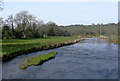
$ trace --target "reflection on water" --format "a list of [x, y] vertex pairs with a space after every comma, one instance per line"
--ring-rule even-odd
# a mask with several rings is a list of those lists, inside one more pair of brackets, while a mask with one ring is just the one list
[[[3, 64], [3, 78], [10, 79], [117, 79], [118, 69], [118, 45], [111, 43], [107, 43], [105, 40], [96, 38], [86, 38], [86, 40], [80, 43], [74, 44], [75, 45], [66, 46], [58, 48], [45, 51], [41, 51], [33, 53], [26, 55], [19, 56], [12, 60], [8, 62]], [[28, 57], [33, 57], [33, 56], [42, 54], [47, 53], [52, 51], [57, 51], [59, 52], [55, 59], [49, 60], [51, 61], [46, 62], [42, 65], [28, 67], [26, 70], [23, 70], [19, 69], [19, 65]]]

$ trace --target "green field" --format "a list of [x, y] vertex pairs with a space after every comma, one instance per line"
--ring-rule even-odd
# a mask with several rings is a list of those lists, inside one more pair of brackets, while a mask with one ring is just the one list
[[69, 31], [75, 30], [86, 29], [94, 29], [92, 30], [96, 29], [100, 29], [98, 28], [101, 27], [103, 29], [112, 29], [116, 30], [117, 29], [117, 25], [112, 25], [104, 26], [106, 25], [101, 26], [97, 26], [98, 25], [93, 26], [89, 25], [91, 26], [68, 26], [65, 28]]
[[[2, 51], [1, 58], [3, 55], [3, 61], [6, 61], [15, 57], [22, 54], [25, 54], [38, 51], [51, 49], [54, 48], [62, 46], [64, 46], [64, 43], [70, 41], [77, 39], [78, 39], [78, 36], [73, 36], [69, 37], [46, 37], [42, 38], [28, 39], [6, 39], [2, 40], [2, 43], [0, 40], [0, 44], [2, 45]], [[120, 44], [118, 41], [118, 36], [116, 35], [113, 35], [109, 36], [105, 36], [108, 38], [106, 39], [109, 43], [109, 40], [114, 43], [119, 44]], [[88, 36], [82, 36], [81, 39], [84, 38], [100, 38], [100, 35], [94, 35], [96, 36], [90, 35], [86, 35]], [[1, 49], [1, 46], [0, 47]]]
[[85, 34], [88, 33], [92, 32], [93, 33], [96, 35], [99, 35], [99, 32], [100, 28], [103, 35], [108, 34], [106, 35], [110, 34], [109, 35], [113, 34], [117, 34], [118, 32], [118, 25], [93, 25], [95, 26], [89, 25], [80, 26], [78, 25], [79, 26], [71, 25], [70, 26], [66, 26], [65, 29], [69, 32], [70, 32], [71, 35], [79, 35], [85, 33]]
[[[33, 39], [8, 39], [2, 40], [2, 56], [5, 55], [9, 55], [21, 50], [28, 50], [34, 48], [42, 48], [44, 46], [53, 45], [61, 43], [68, 41], [69, 41], [79, 38], [77, 36], [73, 36], [71, 37], [48, 37]], [[118, 37], [114, 35], [112, 36], [111, 37], [110, 39], [115, 43], [118, 43]], [[90, 35], [89, 36], [85, 36], [82, 38], [86, 37], [89, 38], [93, 37]], [[94, 36], [97, 37], [99, 37], [99, 35]]]
[[61, 43], [68, 41], [75, 40], [73, 39], [78, 39], [78, 37], [77, 36], [73, 36], [71, 37], [47, 37], [43, 38], [31, 39], [8, 39], [2, 40], [2, 56], [5, 55], [9, 55], [15, 53], [16, 53], [16, 52], [21, 50], [22, 51], [28, 51], [28, 50], [41, 48], [41, 49], [46, 46], [46, 47], [50, 45], [53, 45]]

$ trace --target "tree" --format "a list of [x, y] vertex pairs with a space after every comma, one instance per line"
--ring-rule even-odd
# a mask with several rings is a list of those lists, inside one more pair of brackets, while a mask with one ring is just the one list
[[8, 19], [6, 21], [7, 23], [6, 24], [10, 27], [12, 31], [11, 32], [12, 38], [15, 38], [15, 34], [14, 25], [14, 20], [13, 15], [8, 16]]
[[[37, 29], [39, 28], [37, 27], [38, 25], [37, 26], [38, 22], [36, 19], [36, 17], [31, 14], [30, 15], [27, 11], [23, 11], [21, 12], [17, 14], [16, 13], [15, 19], [15, 23], [17, 26], [18, 28], [19, 26], [20, 31], [18, 32], [22, 32], [22, 38], [32, 38], [39, 37], [39, 34]], [[39, 24], [40, 24], [40, 23], [39, 22]], [[31, 36], [28, 36], [29, 35]], [[20, 36], [20, 38], [21, 38], [21, 37]]]
[[49, 28], [48, 31], [48, 36], [55, 36], [54, 29], [55, 26], [58, 26], [53, 22], [48, 22], [47, 24]]
[[27, 24], [28, 24], [28, 11], [23, 11], [21, 12], [17, 14], [16, 14], [15, 18], [15, 22], [18, 27], [19, 24], [19, 26], [22, 31], [23, 37], [21, 38], [26, 38], [25, 32]]
[[2, 39], [2, 29], [3, 19], [4, 18], [0, 17], [0, 39]]
[[48, 32], [48, 36], [55, 36], [54, 29], [54, 27], [49, 27]]
[[[2, 24], [3, 22], [2, 17], [0, 17], [0, 40], [2, 37]], [[3, 9], [3, 2], [4, 1], [0, 0], [0, 13]]]
[[11, 30], [9, 26], [5, 25], [4, 27], [3, 25], [2, 34], [3, 39], [9, 39], [11, 36]]

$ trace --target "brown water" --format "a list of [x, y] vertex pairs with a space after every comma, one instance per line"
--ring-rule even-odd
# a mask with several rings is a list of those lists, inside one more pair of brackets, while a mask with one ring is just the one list
[[[118, 45], [116, 44], [111, 43], [107, 43], [105, 40], [96, 38], [85, 38], [88, 40], [86, 40], [81, 43], [74, 44], [69, 46], [65, 46], [58, 48], [45, 51], [41, 51], [32, 53], [26, 55], [22, 55], [15, 58], [8, 62], [4, 63], [3, 64], [3, 78], [6, 79], [117, 79], [118, 77]], [[25, 70], [20, 69], [19, 66], [27, 57], [32, 57], [38, 55], [47, 53], [52, 51], [56, 51], [59, 52], [57, 56], [53, 59], [48, 61], [41, 65], [35, 66], [31, 66], [29, 67]]]

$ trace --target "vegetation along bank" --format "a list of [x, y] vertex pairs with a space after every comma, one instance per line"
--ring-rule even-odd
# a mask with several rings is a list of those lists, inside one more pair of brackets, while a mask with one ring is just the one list
[[30, 66], [34, 65], [38, 65], [42, 64], [47, 61], [51, 59], [55, 58], [55, 57], [58, 52], [49, 52], [51, 53], [43, 54], [30, 58], [27, 58], [20, 66], [21, 69], [25, 69]]
[[3, 62], [6, 61], [7, 61], [13, 58], [22, 54], [28, 54], [28, 53], [40, 51], [45, 50], [51, 49], [67, 45], [73, 44], [81, 41], [82, 40], [84, 39], [80, 38], [76, 37], [78, 36], [73, 36], [69, 37], [46, 37], [42, 38], [30, 39], [11, 39], [7, 40], [9, 39], [4, 39], [2, 43], [2, 52]]
[[[1, 40], [0, 41], [0, 45], [2, 45], [2, 52], [1, 56], [3, 57], [3, 61], [7, 61], [13, 58], [22, 54], [25, 54], [38, 51], [50, 49], [62, 46], [73, 44], [78, 42], [84, 39], [80, 39], [83, 37], [87, 38], [88, 37], [92, 37], [105, 38], [105, 36], [111, 41], [115, 43], [120, 44], [118, 41], [118, 37], [116, 36], [120, 36], [118, 33], [118, 23], [111, 23], [105, 24], [101, 23], [88, 25], [78, 24], [65, 26], [59, 25], [51, 21], [47, 23], [45, 23], [41, 20], [35, 16], [31, 14], [27, 11], [22, 11], [13, 16], [12, 13], [6, 20], [1, 18], [0, 19], [2, 22], [2, 24], [0, 28], [0, 33], [2, 33], [2, 35], [0, 35]], [[80, 38], [76, 37], [78, 36], [82, 36]], [[104, 36], [102, 37], [99, 36]]]

